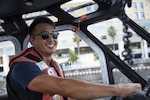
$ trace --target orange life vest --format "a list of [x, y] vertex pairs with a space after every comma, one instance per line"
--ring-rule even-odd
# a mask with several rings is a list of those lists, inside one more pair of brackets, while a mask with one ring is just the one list
[[[46, 63], [42, 60], [42, 56], [33, 48], [28, 48], [19, 55], [11, 59], [9, 65], [11, 67], [13, 63], [18, 62], [26, 61], [29, 62], [35, 63], [41, 70], [42, 71], [47, 74], [48, 74], [48, 68], [50, 68], [50, 67], [46, 65]], [[63, 97], [58, 95], [47, 94], [43, 94], [42, 99], [43, 100], [53, 100], [54, 96], [56, 98], [58, 98], [58, 100], [63, 100]], [[50, 63], [52, 64], [54, 68], [57, 73], [58, 76], [63, 77], [64, 77], [63, 73], [61, 69], [62, 68], [59, 68], [58, 64], [52, 59]]]

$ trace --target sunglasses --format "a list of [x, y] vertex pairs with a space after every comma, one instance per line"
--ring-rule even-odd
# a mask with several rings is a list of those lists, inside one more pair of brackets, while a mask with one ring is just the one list
[[43, 40], [44, 40], [48, 39], [51, 34], [53, 38], [53, 39], [57, 39], [57, 38], [59, 34], [57, 31], [52, 31], [51, 33], [47, 31], [44, 31], [38, 34], [33, 34], [32, 37], [34, 37], [40, 35], [41, 35]]

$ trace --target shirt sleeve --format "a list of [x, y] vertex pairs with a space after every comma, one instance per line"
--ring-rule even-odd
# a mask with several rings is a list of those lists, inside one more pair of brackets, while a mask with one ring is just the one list
[[13, 67], [10, 77], [11, 86], [16, 90], [14, 91], [25, 91], [23, 90], [27, 89], [27, 87], [31, 80], [37, 76], [44, 74], [39, 68], [36, 64], [29, 62], [20, 62], [13, 64], [12, 68]]

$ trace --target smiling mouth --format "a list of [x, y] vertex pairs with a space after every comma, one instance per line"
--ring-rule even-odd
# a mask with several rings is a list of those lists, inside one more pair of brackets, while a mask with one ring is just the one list
[[53, 44], [49, 44], [51, 45], [45, 45], [48, 47], [52, 48], [56, 45]]

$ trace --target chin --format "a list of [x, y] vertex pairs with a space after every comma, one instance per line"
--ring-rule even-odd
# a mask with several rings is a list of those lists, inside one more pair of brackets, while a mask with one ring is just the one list
[[51, 50], [50, 49], [49, 54], [51, 54], [55, 53], [56, 50]]

